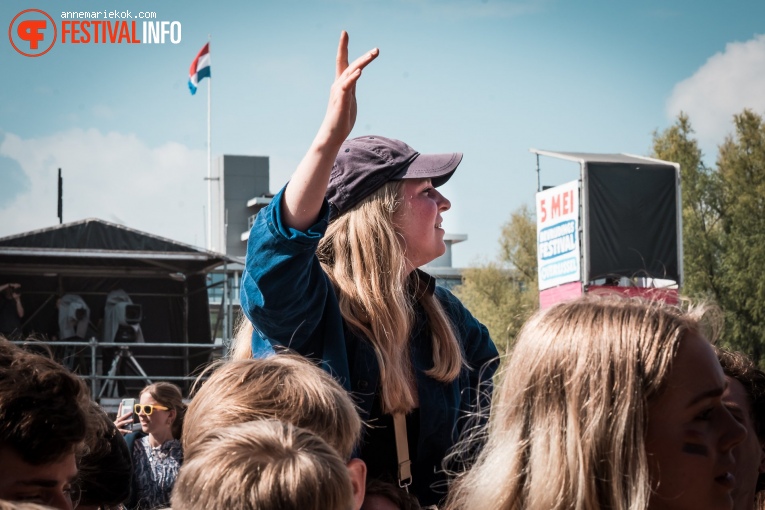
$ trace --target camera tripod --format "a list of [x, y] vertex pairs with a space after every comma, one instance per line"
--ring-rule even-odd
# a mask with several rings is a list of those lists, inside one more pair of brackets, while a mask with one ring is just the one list
[[127, 346], [120, 346], [113, 360], [110, 368], [107, 374], [107, 379], [99, 393], [99, 399], [105, 395], [113, 397], [119, 397], [119, 390], [117, 384], [118, 381], [114, 379], [117, 374], [120, 365], [123, 359], [127, 362], [135, 373], [143, 377], [147, 385], [153, 384], [147, 373], [143, 369]]

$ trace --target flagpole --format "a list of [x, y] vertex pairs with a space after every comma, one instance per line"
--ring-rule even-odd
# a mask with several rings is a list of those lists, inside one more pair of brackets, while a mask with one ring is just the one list
[[[217, 167], [217, 179], [216, 177], [217, 184], [218, 196], [217, 200], [218, 204], [218, 212], [217, 216], [218, 226], [218, 235], [216, 240], [217, 246], [217, 251], [221, 253], [225, 253], [225, 224], [224, 217], [225, 213], [223, 185], [224, 186], [223, 166], [222, 163]], [[210, 35], [208, 35], [208, 44], [210, 39]]]
[[[208, 250], [213, 250], [212, 215], [212, 205], [211, 201], [212, 197], [212, 177], [211, 140], [211, 87], [212, 77], [211, 73], [208, 79], [207, 94], [207, 166], [208, 196]], [[210, 43], [211, 37], [208, 33], [208, 44]], [[210, 54], [208, 48], [208, 56]]]

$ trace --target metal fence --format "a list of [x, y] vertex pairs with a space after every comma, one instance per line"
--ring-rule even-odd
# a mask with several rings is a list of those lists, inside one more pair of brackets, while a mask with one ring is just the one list
[[[93, 400], [99, 400], [105, 397], [117, 397], [118, 381], [145, 381], [147, 385], [157, 381], [195, 381], [199, 375], [192, 374], [189, 362], [191, 349], [198, 350], [194, 356], [209, 354], [210, 361], [225, 354], [225, 345], [220, 344], [198, 343], [151, 342], [135, 343], [100, 342], [93, 337], [90, 341], [14, 341], [15, 344], [28, 348], [41, 347], [51, 353], [62, 348], [71, 349], [71, 357], [77, 356], [79, 360], [86, 359], [87, 373], [77, 373], [80, 377], [88, 382]], [[182, 350], [180, 355], [161, 355], [151, 356], [155, 360], [183, 360], [184, 375], [154, 373], [150, 375], [145, 371], [132, 352], [131, 348], [138, 348], [142, 350], [158, 348], [170, 348]], [[99, 359], [103, 360], [104, 349], [115, 348], [112, 364], [106, 372], [99, 365]], [[124, 362], [135, 375], [125, 375], [118, 373], [120, 362]], [[65, 360], [68, 356], [57, 356], [58, 360], [67, 365]]]

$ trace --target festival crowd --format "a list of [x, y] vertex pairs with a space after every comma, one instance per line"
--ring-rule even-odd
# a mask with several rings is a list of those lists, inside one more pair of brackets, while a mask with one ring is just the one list
[[[613, 295], [585, 296], [538, 311], [527, 321], [506, 353], [499, 354], [486, 329], [451, 292], [419, 268], [445, 253], [443, 217], [452, 204], [437, 189], [453, 175], [462, 159], [461, 153], [421, 154], [400, 140], [375, 135], [348, 139], [356, 118], [356, 88], [364, 68], [380, 55], [376, 48], [349, 63], [347, 34], [342, 32], [326, 116], [292, 179], [258, 215], [250, 233], [241, 288], [242, 318], [231, 355], [208, 366], [192, 390], [187, 406], [178, 387], [162, 381], [144, 387], [134, 404], [110, 418], [92, 399], [85, 383], [61, 364], [0, 337], [0, 509], [272, 509], [286, 510], [495, 509], [742, 510], [765, 509], [765, 375], [743, 354], [715, 347], [716, 309], [707, 305], [679, 305]], [[15, 308], [14, 286], [3, 289]]]

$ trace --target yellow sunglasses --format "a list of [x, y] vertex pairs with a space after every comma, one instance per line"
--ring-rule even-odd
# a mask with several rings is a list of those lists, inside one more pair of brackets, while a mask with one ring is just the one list
[[134, 409], [135, 414], [140, 414], [142, 410], [145, 415], [151, 415], [154, 409], [164, 410], [168, 410], [169, 408], [164, 406], [158, 405], [153, 405], [149, 404], [145, 405], [139, 404], [135, 404]]

